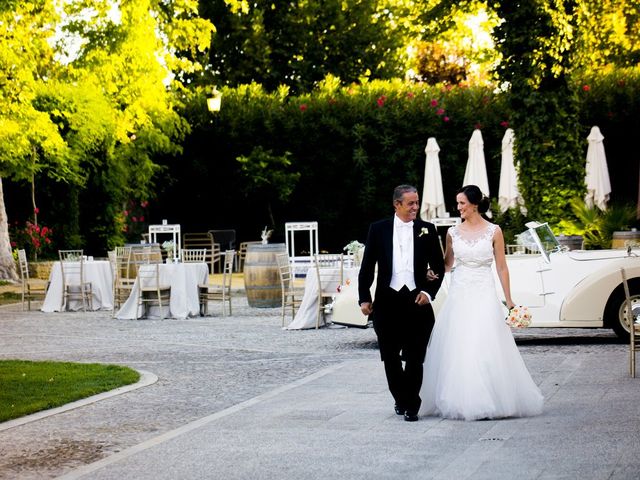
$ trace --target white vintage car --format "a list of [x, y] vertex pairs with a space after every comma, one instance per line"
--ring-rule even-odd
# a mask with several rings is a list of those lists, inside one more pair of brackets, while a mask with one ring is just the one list
[[[527, 231], [519, 236], [519, 241], [529, 253], [506, 255], [509, 268], [512, 297], [516, 303], [528, 306], [532, 314], [531, 327], [611, 327], [620, 337], [628, 339], [629, 326], [626, 320], [626, 303], [622, 284], [621, 267], [625, 268], [630, 290], [634, 318], [640, 318], [640, 248], [597, 250], [569, 250], [559, 244], [548, 225], [531, 222]], [[433, 307], [437, 310], [446, 296], [447, 277]], [[499, 281], [496, 274], [496, 284], [500, 297], [504, 298]]]

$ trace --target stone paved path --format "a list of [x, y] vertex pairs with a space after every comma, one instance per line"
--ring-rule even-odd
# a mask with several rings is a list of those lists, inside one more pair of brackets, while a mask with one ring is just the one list
[[[0, 358], [117, 363], [153, 373], [159, 378], [154, 384], [134, 391], [0, 432], [0, 479], [53, 478], [153, 439], [193, 422], [306, 378], [329, 367], [344, 364], [365, 366], [363, 374], [373, 369], [374, 382], [381, 381], [375, 338], [373, 329], [331, 328], [302, 331], [285, 331], [281, 329], [280, 309], [250, 309], [241, 296], [234, 301], [234, 316], [223, 318], [219, 316], [202, 318], [128, 321], [115, 320], [106, 312], [45, 314], [36, 311], [22, 312], [14, 306], [0, 308]], [[549, 393], [555, 395], [567, 378], [554, 379], [559, 365], [575, 365], [599, 364], [614, 358], [618, 364], [607, 366], [619, 382], [626, 382], [624, 361], [627, 349], [609, 330], [547, 329], [531, 329], [516, 333], [520, 349], [535, 380], [546, 385]], [[377, 385], [371, 401], [383, 412], [389, 405], [384, 386]], [[460, 428], [476, 429], [477, 423], [453, 422]], [[292, 416], [288, 421], [305, 425], [308, 419]], [[273, 478], [297, 478], [287, 476], [274, 470]], [[291, 390], [283, 399], [289, 398], [296, 390]], [[639, 478], [622, 475], [614, 478]], [[579, 401], [598, 401], [594, 398]], [[604, 369], [599, 375], [608, 375]]]

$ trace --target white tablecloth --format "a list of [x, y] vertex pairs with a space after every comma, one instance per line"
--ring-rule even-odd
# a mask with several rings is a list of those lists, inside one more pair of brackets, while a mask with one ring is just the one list
[[[93, 301], [93, 310], [111, 310], [113, 307], [113, 282], [111, 268], [108, 261], [84, 261], [84, 270], [85, 282], [92, 283]], [[44, 312], [53, 312], [62, 310], [62, 273], [60, 261], [53, 264], [49, 279], [50, 284], [41, 309]], [[73, 300], [68, 302], [67, 310], [82, 310], [82, 301]], [[79, 278], [73, 281], [79, 282]]]
[[[314, 266], [308, 269], [305, 282], [305, 289], [302, 301], [294, 319], [285, 329], [306, 329], [315, 328], [316, 324], [318, 304], [318, 279]], [[331, 278], [324, 287], [324, 291], [328, 293], [335, 293], [336, 297], [334, 306], [342, 295], [338, 290], [339, 280], [339, 268], [323, 268], [323, 278]], [[345, 285], [341, 287], [341, 291], [348, 291], [351, 293], [355, 286], [355, 306], [357, 307], [357, 279], [359, 268], [344, 268], [343, 273]], [[365, 318], [359, 311], [358, 307], [357, 314]]]
[[[183, 319], [189, 316], [195, 316], [199, 314], [199, 298], [198, 285], [208, 283], [208, 268], [206, 263], [173, 263], [169, 264], [160, 264], [160, 285], [171, 285], [171, 292], [169, 308], [168, 317], [179, 319]], [[130, 295], [116, 315], [117, 319], [135, 319], [138, 301], [139, 285], [137, 279]], [[152, 264], [140, 268], [156, 268]]]

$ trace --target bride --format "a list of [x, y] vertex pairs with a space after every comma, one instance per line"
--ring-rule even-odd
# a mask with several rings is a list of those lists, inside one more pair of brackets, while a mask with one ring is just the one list
[[494, 260], [508, 309], [515, 305], [510, 295], [509, 275], [504, 252], [504, 240], [500, 227], [485, 220], [482, 215], [488, 210], [489, 202], [476, 185], [466, 185], [457, 193], [456, 201], [463, 223], [448, 230], [446, 240], [445, 269], [452, 272], [448, 295], [436, 321], [426, 353], [421, 414], [468, 420], [539, 415], [543, 407], [543, 396], [531, 377], [520, 355], [509, 327], [505, 323], [505, 312], [497, 296], [491, 265]]

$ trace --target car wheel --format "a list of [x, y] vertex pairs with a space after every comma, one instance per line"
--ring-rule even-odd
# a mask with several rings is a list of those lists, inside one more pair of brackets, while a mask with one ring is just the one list
[[[627, 306], [624, 291], [621, 284], [614, 290], [607, 303], [604, 314], [605, 326], [611, 327], [619, 337], [627, 341], [629, 340], [629, 333], [630, 329], [627, 320]], [[631, 299], [631, 304], [633, 315], [636, 319], [640, 314], [640, 279], [637, 278], [628, 280]]]

